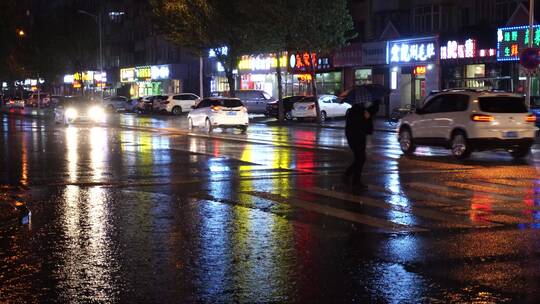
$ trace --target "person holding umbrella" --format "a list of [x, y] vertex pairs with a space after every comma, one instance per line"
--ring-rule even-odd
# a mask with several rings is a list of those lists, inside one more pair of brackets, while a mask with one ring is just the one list
[[351, 183], [355, 190], [365, 191], [369, 188], [362, 181], [362, 173], [366, 158], [366, 152], [367, 136], [373, 134], [373, 118], [379, 110], [379, 100], [390, 91], [381, 86], [375, 85], [365, 85], [363, 86], [358, 86], [341, 94], [342, 100], [353, 104], [346, 117], [346, 122], [345, 133], [348, 144], [353, 153], [354, 157], [352, 164], [348, 167], [343, 176], [343, 182], [347, 184]]

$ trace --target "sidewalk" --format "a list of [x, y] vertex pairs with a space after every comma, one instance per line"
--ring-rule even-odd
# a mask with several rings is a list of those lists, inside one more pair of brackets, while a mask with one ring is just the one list
[[25, 116], [30, 117], [34, 117], [47, 118], [52, 117], [53, 113], [53, 109], [48, 109], [27, 107], [23, 108], [8, 108], [4, 106], [0, 106], [0, 113], [11, 115]]
[[[257, 117], [253, 119], [253, 123], [264, 124], [271, 126], [301, 126], [317, 128], [343, 129], [345, 128], [345, 119], [331, 119], [319, 125], [315, 122], [310, 121], [306, 122], [292, 121], [288, 121], [280, 122], [273, 118], [261, 118]], [[374, 127], [375, 131], [384, 132], [397, 132], [397, 125], [392, 126], [388, 125], [386, 119], [382, 118], [376, 118], [374, 121]]]

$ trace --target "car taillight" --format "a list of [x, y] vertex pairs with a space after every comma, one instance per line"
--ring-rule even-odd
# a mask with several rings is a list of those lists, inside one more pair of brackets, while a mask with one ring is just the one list
[[211, 110], [214, 112], [217, 112], [221, 110], [221, 106], [211, 106]]
[[492, 122], [494, 121], [494, 117], [490, 115], [479, 114], [475, 114], [471, 116], [472, 121], [479, 122]]
[[313, 104], [308, 106], [308, 110], [313, 110], [315, 107], [315, 105]]
[[530, 114], [532, 115], [528, 115], [526, 119], [526, 123], [527, 122], [535, 123], [537, 119], [536, 115]]

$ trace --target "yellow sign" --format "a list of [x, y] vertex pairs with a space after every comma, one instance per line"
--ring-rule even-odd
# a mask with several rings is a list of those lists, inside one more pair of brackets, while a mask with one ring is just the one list
[[[277, 61], [277, 57], [273, 54], [268, 55], [254, 55], [256, 56], [250, 55], [242, 56], [239, 62], [238, 67], [239, 71], [270, 71], [274, 69], [278, 66]], [[287, 56], [285, 53], [280, 59], [280, 64], [282, 68], [287, 68]]]

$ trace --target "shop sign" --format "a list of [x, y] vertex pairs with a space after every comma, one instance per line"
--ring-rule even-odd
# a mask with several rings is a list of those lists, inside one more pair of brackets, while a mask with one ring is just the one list
[[425, 66], [418, 66], [414, 68], [413, 73], [415, 75], [425, 75], [427, 70], [427, 67]]
[[386, 64], [386, 58], [387, 42], [374, 42], [370, 43], [362, 43], [362, 65], [381, 65]]
[[[514, 27], [499, 28], [497, 32], [497, 61], [518, 61], [520, 57], [521, 52], [527, 48], [528, 48], [529, 38], [529, 26], [520, 26]], [[540, 25], [535, 25], [533, 29], [533, 47], [540, 47]]]
[[[309, 63], [309, 53], [296, 54], [294, 53], [289, 55], [289, 67], [293, 73], [305, 73], [309, 71], [307, 63]], [[330, 57], [326, 56], [319, 56], [313, 52], [311, 56], [312, 60], [312, 66], [314, 67], [315, 71], [331, 69], [332, 67], [332, 62]]]
[[154, 80], [165, 80], [170, 78], [170, 70], [169, 65], [161, 65], [157, 66], [151, 66], [150, 71], [151, 69], [151, 79]]
[[120, 78], [122, 83], [133, 82], [137, 81], [136, 80], [135, 75], [135, 68], [126, 68], [120, 70]]
[[[222, 54], [226, 56], [227, 54], [228, 56], [228, 47], [224, 46], [220, 48], [219, 49], [221, 53]], [[216, 57], [216, 53], [214, 49], [210, 49], [209, 52], [209, 58], [212, 58]]]
[[387, 64], [401, 64], [416, 63], [434, 61], [437, 59], [437, 39], [434, 37], [426, 37], [428, 38], [411, 39], [405, 40], [389, 41], [387, 44]]
[[440, 51], [440, 56], [441, 60], [454, 59], [462, 59], [482, 57], [490, 57], [495, 56], [496, 52], [495, 49], [477, 49], [477, 44], [476, 40], [472, 39], [468, 39], [463, 43], [454, 40], [448, 41], [445, 45], [441, 46]]
[[[255, 72], [260, 71], [273, 72], [277, 66], [277, 57], [273, 54], [268, 55], [252, 55], [242, 56], [239, 62], [238, 67], [239, 71], [248, 71]], [[280, 64], [282, 68], [287, 68], [287, 53], [280, 58]]]
[[142, 66], [140, 67], [136, 67], [135, 70], [135, 76], [138, 81], [146, 81], [152, 79], [151, 67], [149, 66]]
[[74, 75], [70, 74], [68, 74], [64, 76], [64, 83], [67, 84], [72, 84], [74, 81]]

